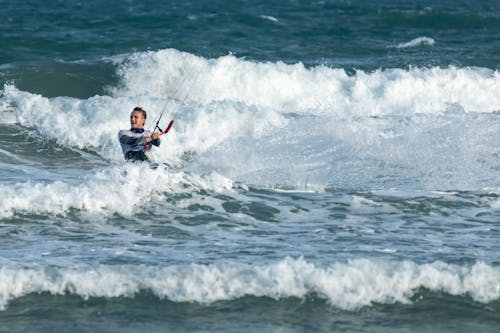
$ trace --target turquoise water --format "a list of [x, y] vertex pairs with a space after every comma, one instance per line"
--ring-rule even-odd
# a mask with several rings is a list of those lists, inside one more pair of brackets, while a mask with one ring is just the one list
[[[233, 331], [484, 332], [497, 332], [500, 326], [500, 144], [500, 77], [499, 70], [500, 5], [494, 1], [351, 2], [347, 1], [185, 1], [95, 1], [77, 2], [3, 1], [0, 16], [0, 260], [0, 332], [96, 332]], [[124, 163], [117, 137], [118, 130], [128, 127], [129, 112], [138, 104], [148, 110], [148, 125], [165, 108], [162, 127], [174, 118], [174, 127], [153, 154], [160, 167]]]

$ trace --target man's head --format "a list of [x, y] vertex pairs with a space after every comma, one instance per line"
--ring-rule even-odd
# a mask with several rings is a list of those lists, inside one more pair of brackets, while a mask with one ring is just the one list
[[146, 120], [147, 114], [146, 116], [146, 111], [144, 110], [140, 107], [135, 107], [132, 111], [130, 117], [131, 128], [143, 128]]

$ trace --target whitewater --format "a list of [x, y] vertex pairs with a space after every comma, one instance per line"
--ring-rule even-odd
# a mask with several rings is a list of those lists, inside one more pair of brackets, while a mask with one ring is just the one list
[[[110, 87], [110, 96], [96, 96], [83, 100], [66, 97], [47, 98], [6, 85], [2, 94], [3, 113], [11, 114], [8, 118], [26, 127], [34, 127], [39, 135], [66, 147], [91, 150], [113, 163], [122, 161], [114, 133], [126, 125], [123, 121], [136, 103], [153, 113], [166, 105], [171, 111], [168, 116], [177, 120], [175, 129], [158, 151], [158, 161], [180, 163], [186, 153], [198, 155], [195, 165], [198, 171], [219, 170], [234, 180], [272, 187], [277, 181], [290, 182], [287, 186], [350, 187], [357, 177], [348, 171], [365, 173], [363, 181], [379, 178], [403, 168], [406, 179], [413, 179], [417, 187], [448, 189], [464, 189], [488, 187], [496, 176], [494, 165], [498, 158], [498, 112], [500, 108], [500, 74], [496, 71], [480, 68], [387, 69], [368, 73], [361, 71], [349, 76], [344, 70], [320, 66], [306, 69], [302, 64], [258, 63], [238, 59], [230, 55], [214, 59], [206, 59], [174, 50], [134, 54], [109, 60], [118, 62], [121, 87]], [[374, 184], [385, 188], [393, 185]], [[242, 150], [245, 145], [254, 149]]]

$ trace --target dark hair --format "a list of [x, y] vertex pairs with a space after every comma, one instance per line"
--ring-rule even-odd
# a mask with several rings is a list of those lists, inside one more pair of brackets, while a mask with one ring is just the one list
[[147, 117], [146, 111], [140, 107], [139, 106], [135, 107], [132, 111], [132, 112], [137, 111], [142, 113], [144, 119], [148, 118]]

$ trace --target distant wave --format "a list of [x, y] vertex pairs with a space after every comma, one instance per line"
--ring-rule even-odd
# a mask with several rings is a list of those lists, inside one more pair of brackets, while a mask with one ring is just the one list
[[421, 46], [432, 46], [435, 44], [435, 40], [432, 38], [427, 37], [423, 36], [425, 37], [419, 37], [412, 40], [408, 42], [397, 44], [399, 45], [392, 46], [392, 47], [401, 49], [404, 48], [411, 48]]
[[468, 296], [478, 302], [487, 303], [500, 299], [500, 269], [480, 262], [470, 266], [460, 266], [437, 262], [426, 264], [417, 264], [411, 261], [395, 262], [376, 260], [358, 259], [343, 263], [336, 263], [325, 267], [307, 262], [303, 259], [287, 259], [266, 265], [253, 265], [234, 263], [203, 265], [197, 264], [165, 267], [103, 266], [89, 269], [65, 268], [45, 270], [41, 269], [0, 268], [0, 309], [5, 309], [9, 301], [29, 294], [46, 292], [55, 295], [76, 294], [85, 299], [93, 297], [133, 297], [142, 291], [150, 291], [161, 299], [168, 299], [175, 302], [197, 302], [207, 304], [218, 301], [231, 300], [247, 296], [268, 297], [278, 300], [289, 297], [303, 298], [309, 294], [315, 294], [341, 309], [352, 310], [378, 303], [386, 304], [401, 303], [411, 303], [412, 296], [421, 288], [457, 296]]
[[274, 22], [278, 22], [280, 21], [276, 18], [272, 16], [264, 15], [263, 15], [258, 16], [263, 19], [264, 19]]

